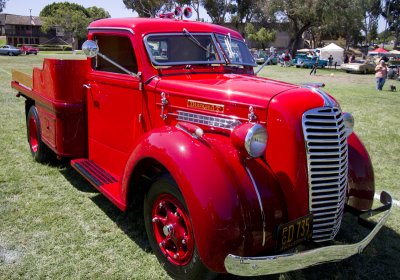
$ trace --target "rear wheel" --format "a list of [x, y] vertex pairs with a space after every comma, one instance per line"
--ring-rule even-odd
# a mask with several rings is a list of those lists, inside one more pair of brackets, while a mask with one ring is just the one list
[[199, 257], [193, 232], [192, 224], [186, 204], [175, 182], [169, 177], [162, 177], [154, 182], [145, 197], [144, 206], [144, 213], [145, 225], [150, 244], [157, 258], [169, 275], [176, 279], [213, 279], [216, 275], [207, 269]]
[[13, 53], [11, 52], [8, 53], [9, 56], [13, 56]]
[[50, 159], [51, 153], [50, 149], [42, 142], [41, 133], [41, 128], [40, 121], [37, 109], [35, 106], [31, 106], [28, 113], [27, 118], [27, 130], [28, 140], [32, 156], [36, 161], [41, 162], [46, 162]]

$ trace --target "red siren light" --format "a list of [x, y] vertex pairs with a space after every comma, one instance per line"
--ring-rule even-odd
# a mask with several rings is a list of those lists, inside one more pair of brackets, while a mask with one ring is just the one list
[[179, 17], [177, 18], [181, 17], [183, 12], [181, 7], [177, 6], [175, 9], [174, 13], [175, 17]]
[[161, 18], [165, 18], [170, 19], [174, 18], [174, 13], [170, 12], [171, 13], [159, 14], [160, 19]]
[[187, 7], [185, 8], [183, 13], [186, 18], [190, 18], [192, 15], [192, 9], [191, 7]]

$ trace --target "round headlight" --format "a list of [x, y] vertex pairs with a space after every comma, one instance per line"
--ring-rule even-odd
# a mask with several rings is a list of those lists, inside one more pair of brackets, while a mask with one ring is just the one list
[[267, 141], [267, 132], [265, 128], [265, 127], [259, 124], [254, 124], [248, 131], [246, 135], [244, 143], [245, 147], [246, 150], [251, 157], [259, 157], [263, 155], [266, 149]]
[[264, 155], [266, 149], [267, 141], [267, 132], [265, 127], [259, 124], [249, 123], [244, 123], [234, 128], [231, 134], [231, 140], [236, 149], [238, 149], [241, 154], [246, 156], [255, 157], [259, 157]]
[[349, 113], [345, 112], [344, 114], [343, 112], [343, 117], [345, 128], [346, 136], [349, 137], [353, 131], [354, 125], [354, 118], [351, 113]]

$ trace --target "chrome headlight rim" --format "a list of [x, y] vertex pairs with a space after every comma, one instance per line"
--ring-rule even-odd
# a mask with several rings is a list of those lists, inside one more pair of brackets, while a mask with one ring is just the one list
[[266, 128], [263, 125], [259, 124], [254, 124], [247, 132], [244, 142], [244, 145], [246, 150], [249, 155], [250, 156], [254, 158], [261, 157], [265, 153], [267, 145], [267, 141], [268, 137]]

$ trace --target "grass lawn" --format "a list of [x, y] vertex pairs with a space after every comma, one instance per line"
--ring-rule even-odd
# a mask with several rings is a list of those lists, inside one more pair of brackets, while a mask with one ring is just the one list
[[[41, 165], [33, 161], [28, 148], [24, 115], [24, 99], [15, 97], [16, 92], [10, 88], [11, 69], [15, 68], [30, 73], [33, 66], [41, 66], [43, 58], [51, 56], [69, 59], [83, 56], [76, 55], [40, 53], [36, 56], [0, 57], [0, 279], [169, 279], [157, 261], [148, 244], [142, 220], [142, 210], [126, 214], [121, 212], [66, 164]], [[400, 92], [394, 93], [387, 91], [375, 92], [373, 75], [352, 75], [333, 70], [318, 70], [317, 76], [310, 76], [308, 70], [275, 66], [268, 66], [261, 71], [262, 76], [296, 83], [315, 82], [326, 82], [326, 90], [338, 99], [343, 109], [354, 114], [356, 121], [355, 129], [369, 150], [375, 169], [377, 191], [387, 190], [400, 200], [399, 182], [400, 178]], [[399, 261], [400, 257], [400, 211], [397, 206], [388, 223], [365, 251], [363, 255], [355, 256], [340, 263], [327, 264], [282, 275], [250, 278], [258, 279], [400, 279]], [[339, 235], [345, 239], [358, 238], [364, 234], [348, 226]], [[222, 275], [217, 279], [250, 279]], [[400, 90], [400, 82], [387, 81], [386, 88], [393, 82]], [[351, 218], [346, 216], [345, 223], [351, 223]]]

